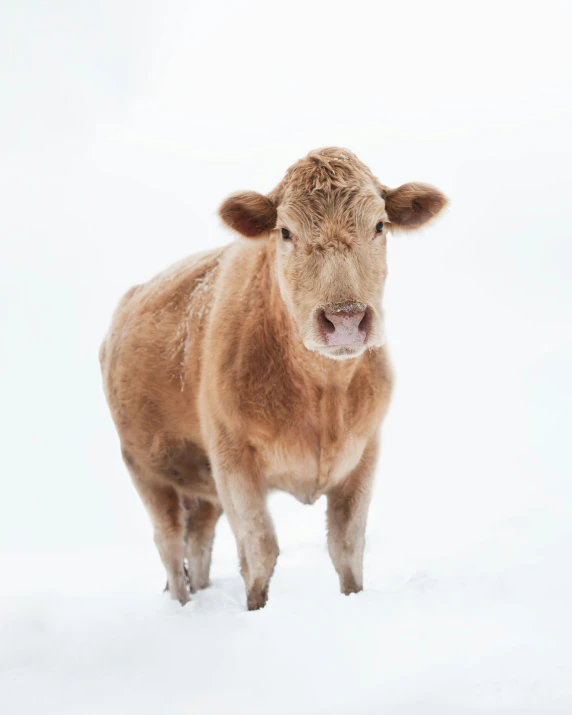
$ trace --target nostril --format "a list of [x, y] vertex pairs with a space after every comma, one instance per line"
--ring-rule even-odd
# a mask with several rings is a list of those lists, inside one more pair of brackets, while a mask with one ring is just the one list
[[371, 324], [371, 312], [369, 306], [364, 313], [359, 323], [358, 327], [359, 333], [363, 333], [367, 336], [369, 332]]
[[334, 324], [327, 318], [324, 309], [320, 313], [318, 318], [320, 326], [325, 332], [330, 334], [335, 332], [336, 329]]

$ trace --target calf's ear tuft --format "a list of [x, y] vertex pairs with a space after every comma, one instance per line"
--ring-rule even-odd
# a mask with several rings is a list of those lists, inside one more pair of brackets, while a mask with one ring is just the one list
[[276, 227], [277, 213], [275, 205], [269, 198], [255, 192], [243, 192], [232, 195], [224, 201], [219, 210], [220, 217], [227, 226], [243, 236], [250, 238], [257, 238], [267, 234]]
[[386, 210], [391, 224], [390, 228], [394, 228], [398, 230], [413, 230], [425, 224], [436, 216], [444, 209], [448, 202], [447, 198], [437, 189], [427, 184], [419, 183], [409, 183], [392, 190], [386, 190], [385, 195]]

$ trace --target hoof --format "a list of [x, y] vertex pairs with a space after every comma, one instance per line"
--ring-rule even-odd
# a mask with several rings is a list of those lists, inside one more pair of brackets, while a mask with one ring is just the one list
[[341, 576], [340, 581], [340, 587], [341, 591], [344, 595], [348, 595], [361, 592], [363, 589], [363, 584], [358, 582], [352, 573], [348, 571]]
[[184, 590], [180, 590], [176, 594], [170, 591], [170, 593], [172, 600], [177, 600], [183, 606], [190, 601], [190, 597], [188, 592], [186, 588]]
[[343, 584], [341, 588], [341, 592], [345, 595], [349, 595], [358, 593], [362, 591], [363, 587], [354, 582], [350, 583]]
[[248, 611], [253, 611], [258, 610], [264, 607], [268, 600], [268, 585], [262, 589], [258, 589], [254, 588], [248, 593], [247, 600], [247, 605]]
[[187, 582], [186, 579], [175, 583], [171, 589], [168, 580], [163, 592], [169, 592], [172, 599], [177, 600], [183, 605], [189, 602], [190, 598], [187, 586]]

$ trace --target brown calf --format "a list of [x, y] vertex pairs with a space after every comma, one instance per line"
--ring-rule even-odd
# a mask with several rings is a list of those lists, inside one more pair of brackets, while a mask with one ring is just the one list
[[123, 456], [134, 483], [152, 519], [156, 544], [167, 573], [170, 594], [184, 604], [188, 601], [187, 580], [191, 591], [207, 587], [215, 525], [224, 508], [235, 536], [250, 610], [264, 607], [279, 548], [265, 501], [272, 489], [286, 490], [307, 504], [326, 494], [329, 550], [344, 594], [361, 591], [366, 520], [377, 455], [378, 432], [390, 400], [392, 373], [384, 343], [382, 298], [386, 274], [386, 232], [415, 229], [441, 212], [447, 201], [438, 190], [423, 184], [407, 184], [391, 191], [379, 183], [367, 167], [347, 150], [332, 148], [313, 152], [287, 170], [285, 178], [267, 197], [249, 191], [229, 197], [219, 210], [223, 221], [245, 238], [223, 248], [190, 257], [148, 282], [130, 289], [118, 307], [100, 353], [105, 392], [121, 442]]

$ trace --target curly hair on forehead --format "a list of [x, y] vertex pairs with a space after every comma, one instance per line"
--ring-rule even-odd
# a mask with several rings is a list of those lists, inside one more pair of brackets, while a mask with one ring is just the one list
[[307, 194], [318, 192], [327, 192], [339, 189], [350, 188], [366, 180], [374, 179], [370, 170], [350, 150], [334, 147], [330, 147], [313, 151], [305, 157], [294, 164], [288, 169], [284, 178], [275, 191], [280, 194], [292, 187]]

